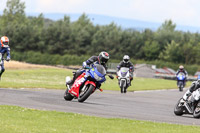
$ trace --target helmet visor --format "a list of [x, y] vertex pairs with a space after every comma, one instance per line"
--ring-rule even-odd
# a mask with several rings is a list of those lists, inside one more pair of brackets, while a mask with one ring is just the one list
[[102, 58], [101, 61], [101, 63], [107, 63], [108, 59]]
[[124, 62], [128, 62], [129, 60], [128, 59], [124, 59]]
[[8, 45], [10, 43], [8, 42], [3, 42], [4, 45]]

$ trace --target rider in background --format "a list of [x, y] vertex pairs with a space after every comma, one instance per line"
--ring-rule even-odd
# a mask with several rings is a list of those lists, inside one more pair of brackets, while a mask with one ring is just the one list
[[117, 67], [118, 71], [119, 71], [121, 67], [125, 67], [129, 68], [130, 74], [130, 81], [134, 80], [133, 79], [134, 66], [133, 65], [130, 61], [130, 57], [128, 55], [124, 55], [123, 60], [124, 61], [121, 61]]
[[[106, 64], [109, 59], [109, 55], [108, 53], [103, 51], [104, 52], [101, 52], [98, 56], [94, 56], [90, 57], [87, 61], [83, 62], [83, 67], [84, 69], [91, 66], [93, 64], [98, 64], [103, 65], [106, 70], [107, 70], [107, 68]], [[76, 79], [76, 78], [82, 74], [84, 70], [81, 69], [77, 71], [74, 75], [73, 80], [70, 81], [72, 82], [69, 82], [66, 84], [71, 85], [72, 85]]]
[[[183, 74], [184, 72], [186, 79], [185, 77], [184, 83], [184, 87], [185, 85], [186, 80], [187, 81], [188, 74], [186, 70], [184, 69], [183, 65], [180, 65], [179, 67], [179, 71], [178, 69], [176, 73], [176, 78], [178, 74], [182, 72]], [[178, 84], [178, 79], [177, 81], [177, 86]]]
[[1, 58], [0, 62], [2, 62], [1, 65], [0, 76], [0, 80], [3, 73], [5, 70], [4, 66], [4, 62], [3, 57], [5, 54], [6, 52], [7, 56], [6, 61], [9, 61], [10, 59], [10, 47], [8, 46], [9, 44], [9, 38], [7, 36], [3, 36], [1, 37], [1, 41], [0, 50]]

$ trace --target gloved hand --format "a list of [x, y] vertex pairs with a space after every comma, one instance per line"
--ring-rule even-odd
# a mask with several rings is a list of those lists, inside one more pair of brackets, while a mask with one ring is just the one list
[[84, 70], [85, 69], [87, 65], [86, 62], [83, 62], [82, 67], [83, 65]]
[[10, 61], [10, 57], [7, 57], [6, 61]]
[[89, 64], [88, 66], [86, 62], [83, 62], [83, 66], [82, 64], [84, 70], [85, 69], [89, 69], [90, 68]]

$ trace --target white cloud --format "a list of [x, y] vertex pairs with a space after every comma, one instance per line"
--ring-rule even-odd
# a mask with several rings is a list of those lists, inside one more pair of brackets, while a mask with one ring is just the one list
[[37, 0], [37, 5], [36, 12], [41, 12], [45, 13], [49, 12], [48, 13], [52, 12], [56, 13], [54, 12], [65, 13], [76, 12], [78, 13], [82, 11], [83, 8], [84, 10], [85, 3], [88, 3], [86, 2], [91, 0]]

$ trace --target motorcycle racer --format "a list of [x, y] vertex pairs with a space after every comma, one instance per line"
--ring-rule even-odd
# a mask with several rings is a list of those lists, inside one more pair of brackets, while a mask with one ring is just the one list
[[0, 79], [1, 81], [1, 77], [3, 73], [5, 70], [4, 66], [4, 62], [3, 57], [5, 54], [6, 52], [7, 56], [6, 61], [9, 61], [10, 59], [10, 51], [9, 42], [9, 38], [6, 36], [2, 36], [1, 38], [0, 53], [0, 64], [1, 68], [0, 73]]
[[[107, 68], [106, 64], [109, 59], [109, 55], [108, 53], [103, 51], [104, 52], [101, 52], [98, 56], [94, 56], [90, 57], [87, 61], [83, 62], [83, 67], [84, 69], [88, 67], [90, 67], [90, 65], [94, 64], [98, 64], [103, 65], [106, 70], [107, 70]], [[70, 82], [69, 82], [65, 84], [71, 85], [73, 84], [77, 77], [81, 75], [82, 74], [84, 70], [83, 69], [79, 69], [78, 71], [74, 73], [73, 81], [72, 79]]]
[[183, 96], [183, 99], [185, 100], [189, 99], [188, 98], [192, 93], [193, 92], [197, 90], [199, 87], [200, 89], [200, 79], [197, 79], [197, 81], [192, 82], [192, 84], [189, 88], [185, 93]]
[[118, 71], [119, 71], [121, 67], [125, 67], [129, 68], [130, 74], [130, 81], [134, 80], [133, 79], [134, 66], [133, 65], [130, 61], [130, 57], [128, 55], [124, 55], [123, 59], [119, 64], [117, 67]]
[[[176, 73], [176, 78], [178, 74], [182, 72], [183, 74], [184, 72], [186, 79], [185, 77], [184, 83], [184, 87], [187, 80], [188, 74], [186, 70], [185, 70], [183, 65], [180, 65], [179, 67], [179, 71], [178, 69]], [[178, 84], [178, 79], [177, 81], [177, 86]]]

